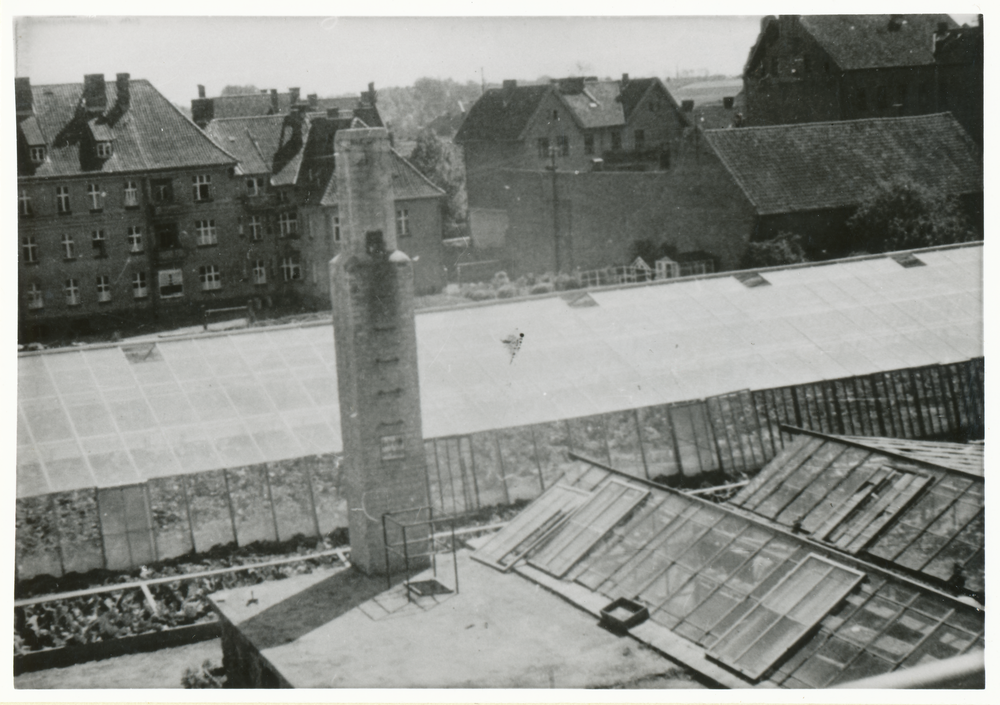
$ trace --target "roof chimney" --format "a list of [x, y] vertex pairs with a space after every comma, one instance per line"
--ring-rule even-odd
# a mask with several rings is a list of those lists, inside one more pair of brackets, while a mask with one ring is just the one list
[[276, 114], [280, 112], [279, 107], [279, 100], [278, 93], [277, 89], [271, 89], [270, 93], [271, 97], [271, 114]]
[[122, 109], [128, 108], [130, 102], [130, 73], [118, 73], [116, 76], [116, 104]]
[[734, 96], [728, 96], [723, 98], [723, 105], [724, 109], [731, 110], [734, 105]]
[[681, 106], [682, 112], [692, 112], [694, 107], [694, 99], [686, 99], [681, 101]]
[[762, 18], [760, 24], [760, 30], [761, 32], [765, 31], [767, 27], [770, 23], [776, 19], [774, 16], [769, 15]]
[[941, 35], [945, 35], [949, 30], [949, 26], [947, 22], [939, 22], [937, 25], [937, 34]]
[[898, 14], [891, 14], [888, 24], [888, 30], [891, 32], [895, 32], [902, 28], [903, 20], [903, 16]]
[[205, 86], [200, 84], [197, 85], [198, 94], [198, 98], [204, 98], [206, 97], [206, 93]]
[[372, 106], [376, 105], [377, 96], [374, 82], [369, 82], [368, 86], [367, 97], [367, 102]]
[[298, 103], [300, 98], [300, 87], [290, 87], [289, 90], [289, 95], [290, 105], [294, 105]]
[[107, 108], [107, 103], [104, 74], [90, 74], [84, 76], [83, 98], [88, 112], [102, 112]]
[[622, 74], [621, 83], [622, 87], [626, 86], [629, 82], [629, 75], [628, 73], [624, 73]]
[[502, 87], [505, 92], [513, 90], [517, 87], [517, 80], [503, 80]]
[[318, 101], [318, 94], [313, 93], [307, 96], [308, 103], [310, 111], [317, 111], [319, 106]]
[[214, 99], [208, 98], [199, 98], [191, 100], [191, 106], [192, 120], [200, 127], [204, 128], [214, 117]]
[[16, 111], [18, 116], [29, 115], [33, 113], [33, 96], [30, 84], [30, 79], [27, 77], [17, 77], [15, 80], [15, 95]]

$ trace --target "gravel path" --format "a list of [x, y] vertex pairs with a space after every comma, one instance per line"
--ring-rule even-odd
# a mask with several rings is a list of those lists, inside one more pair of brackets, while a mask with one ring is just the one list
[[14, 678], [14, 689], [82, 689], [105, 688], [182, 688], [182, 678], [187, 668], [197, 668], [206, 660], [211, 660], [214, 665], [221, 665], [222, 658], [221, 643], [219, 638], [207, 641], [145, 653], [133, 654], [61, 668], [57, 668], [23, 674]]

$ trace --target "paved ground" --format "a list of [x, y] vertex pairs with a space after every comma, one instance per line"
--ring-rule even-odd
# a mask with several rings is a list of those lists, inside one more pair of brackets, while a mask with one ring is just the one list
[[103, 688], [182, 688], [182, 676], [188, 668], [197, 668], [206, 660], [211, 660], [216, 667], [222, 663], [221, 643], [219, 639], [161, 650], [156, 652], [126, 655], [99, 661], [23, 674], [14, 678], [14, 689], [80, 689]]
[[[463, 551], [459, 556], [460, 593], [420, 598], [419, 603], [408, 603], [401, 585], [384, 592], [384, 584], [347, 572], [318, 573], [255, 586], [253, 602], [248, 588], [219, 593], [221, 608], [261, 650], [264, 656], [296, 687], [468, 687], [473, 688], [700, 687], [672, 663], [628, 637], [618, 637], [600, 628], [593, 617], [521, 576], [499, 572], [475, 562]], [[450, 588], [453, 584], [450, 557], [439, 558], [439, 580]]]

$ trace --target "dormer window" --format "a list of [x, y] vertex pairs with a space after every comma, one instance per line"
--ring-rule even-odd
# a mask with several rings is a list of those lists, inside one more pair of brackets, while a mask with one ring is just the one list
[[112, 143], [107, 141], [99, 141], [96, 146], [97, 154], [98, 158], [106, 159], [111, 157], [113, 152]]
[[46, 159], [47, 153], [45, 146], [31, 146], [29, 152], [30, 159], [32, 163], [39, 164], [43, 163]]

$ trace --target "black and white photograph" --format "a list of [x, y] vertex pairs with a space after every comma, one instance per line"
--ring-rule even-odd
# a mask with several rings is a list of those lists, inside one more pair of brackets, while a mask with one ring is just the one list
[[14, 699], [49, 697], [34, 691], [221, 689], [416, 689], [416, 699], [469, 688], [471, 700], [563, 690], [562, 699], [606, 699], [603, 689], [666, 702], [717, 697], [694, 690], [784, 690], [865, 689], [873, 703], [929, 688], [950, 701], [987, 704], [985, 646], [984, 17], [979, 5], [951, 4], [965, 13], [842, 14], [768, 14], [760, 5], [653, 8], [487, 6], [452, 4], [387, 14], [335, 3], [288, 15], [219, 15], [185, 2], [174, 15], [91, 14], [18, 2], [6, 9], [8, 190], [16, 188], [16, 321], [10, 300], [7, 331], [17, 338], [13, 566]]

